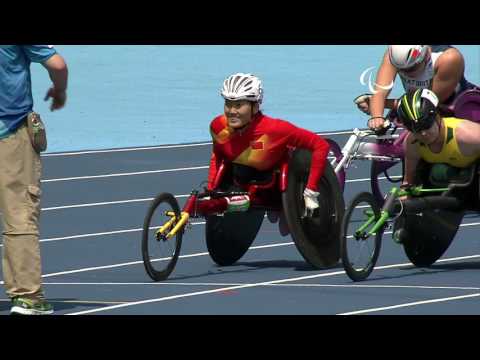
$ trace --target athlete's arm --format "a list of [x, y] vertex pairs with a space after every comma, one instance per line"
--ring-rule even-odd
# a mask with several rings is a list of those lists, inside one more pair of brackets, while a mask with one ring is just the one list
[[[370, 100], [370, 111], [372, 118], [379, 117], [377, 118], [371, 120], [369, 126], [372, 128], [379, 128], [383, 125], [383, 121], [380, 117], [383, 117], [387, 98], [391, 91], [391, 87], [396, 76], [397, 72], [396, 68], [391, 64], [387, 50], [384, 56], [383, 60], [377, 75], [375, 86], [375, 93]], [[393, 103], [387, 105], [393, 106]]]
[[462, 154], [466, 156], [472, 156], [480, 154], [480, 124], [475, 123], [471, 121], [465, 120], [456, 128], [456, 137], [459, 148]]
[[218, 133], [220, 132], [223, 126], [221, 122], [220, 117], [216, 117], [210, 124], [210, 133], [212, 140], [212, 152], [210, 162], [208, 177], [208, 182], [207, 189], [212, 191], [215, 181], [220, 165], [223, 161], [224, 157], [219, 149], [218, 150], [217, 137]]
[[281, 122], [278, 126], [283, 126], [284, 130], [288, 135], [288, 145], [298, 148], [307, 149], [312, 152], [312, 157], [309, 176], [307, 184], [307, 188], [318, 192], [318, 184], [320, 179], [323, 175], [325, 168], [328, 154], [330, 146], [327, 141], [320, 136], [312, 132], [295, 126], [287, 122]]
[[214, 183], [218, 172], [218, 170], [222, 161], [221, 155], [219, 155], [215, 150], [215, 146], [214, 148], [211, 155], [210, 164], [208, 176], [208, 182], [207, 189], [209, 190], [213, 190]]
[[440, 103], [445, 102], [454, 92], [464, 73], [465, 65], [463, 57], [457, 49], [450, 48], [439, 57], [435, 65], [435, 73], [432, 84], [432, 91], [436, 94], [439, 99]]
[[404, 160], [405, 164], [405, 174], [403, 184], [414, 184], [415, 180], [415, 175], [416, 171], [420, 158], [414, 136], [410, 133], [409, 133], [404, 143], [405, 149], [405, 156]]

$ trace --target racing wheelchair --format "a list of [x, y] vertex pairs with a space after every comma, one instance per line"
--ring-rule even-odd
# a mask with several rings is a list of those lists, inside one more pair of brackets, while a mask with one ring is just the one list
[[[221, 266], [233, 265], [244, 255], [257, 236], [267, 211], [283, 211], [289, 231], [298, 250], [307, 263], [316, 268], [325, 268], [338, 264], [340, 257], [340, 227], [345, 207], [341, 190], [333, 169], [328, 162], [318, 187], [320, 207], [311, 214], [306, 216], [303, 194], [308, 178], [311, 160], [311, 153], [303, 149], [290, 149], [289, 154], [274, 171], [259, 172], [251, 168], [246, 169], [239, 164], [221, 163], [211, 191], [193, 190], [182, 209], [173, 195], [169, 193], [160, 193], [152, 202], [145, 217], [142, 236], [142, 257], [147, 274], [155, 281], [166, 280], [173, 270], [179, 257], [184, 233], [191, 218], [206, 218], [205, 235], [208, 253], [215, 263]], [[229, 200], [235, 197], [248, 197], [250, 202], [249, 210], [229, 212], [228, 207]]]
[[[386, 195], [380, 184], [380, 180], [384, 179], [393, 184], [403, 181], [404, 172], [403, 163], [404, 152], [403, 143], [408, 133], [399, 128], [396, 122], [396, 112], [392, 109], [386, 116], [389, 124], [380, 134], [372, 130], [363, 130], [355, 129], [343, 148], [331, 139], [327, 139], [330, 145], [331, 164], [336, 174], [342, 191], [345, 186], [347, 169], [357, 160], [370, 160], [370, 179], [371, 191], [374, 197], [381, 206], [384, 202]], [[449, 105], [441, 106], [440, 111], [443, 116], [452, 116], [463, 119], [468, 119], [475, 122], [480, 123], [480, 88], [474, 87], [463, 92]], [[402, 165], [400, 175], [392, 175], [388, 173], [398, 164]], [[367, 94], [355, 98], [354, 102]]]
[[418, 169], [416, 184], [405, 188], [392, 188], [381, 209], [372, 193], [360, 193], [348, 204], [342, 224], [341, 241], [342, 262], [347, 275], [354, 281], [361, 281], [366, 279], [375, 267], [380, 251], [383, 234], [386, 229], [392, 229], [392, 239], [402, 245], [409, 260], [417, 267], [429, 267], [443, 255], [452, 242], [467, 211], [480, 211], [480, 189], [479, 185], [480, 165], [476, 163], [465, 169], [455, 168], [445, 164], [428, 164], [422, 161]]

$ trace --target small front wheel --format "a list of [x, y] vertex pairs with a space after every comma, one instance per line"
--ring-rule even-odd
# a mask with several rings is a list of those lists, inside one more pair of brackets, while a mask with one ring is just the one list
[[[173, 270], [179, 257], [184, 228], [179, 229], [177, 233], [171, 237], [167, 238], [169, 231], [174, 228], [180, 218], [181, 212], [177, 201], [173, 195], [168, 193], [161, 193], [152, 202], [145, 218], [143, 227], [142, 242], [142, 255], [145, 268], [148, 275], [155, 281], [161, 281], [167, 279], [170, 274]], [[164, 227], [164, 232], [160, 231], [161, 227]]]
[[343, 266], [348, 276], [354, 281], [362, 281], [366, 279], [373, 270], [380, 252], [382, 238], [385, 226], [383, 226], [375, 233], [368, 235], [369, 232], [380, 218], [381, 212], [377, 202], [372, 194], [364, 192], [359, 194], [352, 200], [347, 208], [342, 222], [341, 239], [341, 255]]

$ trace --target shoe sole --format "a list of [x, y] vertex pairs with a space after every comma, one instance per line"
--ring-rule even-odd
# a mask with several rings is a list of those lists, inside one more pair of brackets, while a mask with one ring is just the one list
[[30, 315], [49, 315], [53, 314], [54, 311], [52, 310], [47, 311], [43, 311], [32, 309], [26, 309], [18, 306], [14, 306], [11, 310], [11, 314]]

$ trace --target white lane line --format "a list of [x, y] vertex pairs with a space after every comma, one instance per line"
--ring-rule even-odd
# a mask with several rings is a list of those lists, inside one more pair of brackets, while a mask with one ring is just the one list
[[[103, 304], [107, 305], [114, 304], [119, 304], [128, 303], [125, 301], [105, 301], [85, 300], [61, 300], [51, 299], [50, 297], [49, 301], [53, 303], [62, 303], [83, 304]], [[9, 299], [0, 299], [0, 302], [10, 302], [13, 300]]]
[[[62, 237], [42, 239], [38, 240], [42, 243], [44, 243], [58, 241], [73, 239], [85, 238], [110, 235], [115, 235], [134, 232], [139, 232], [143, 230], [142, 228], [133, 228], [135, 229], [131, 229], [112, 231], [106, 232], [92, 233], [76, 235]], [[193, 226], [200, 225], [205, 225], [205, 222], [193, 222], [195, 223], [191, 223], [189, 224]], [[0, 244], [0, 248], [3, 247], [3, 244]]]
[[[375, 288], [384, 289], [382, 288], [391, 289], [416, 289], [439, 290], [480, 290], [480, 287], [464, 287], [442, 286], [426, 286], [392, 285], [358, 285], [354, 284], [348, 285], [324, 284], [269, 284], [265, 287], [303, 287], [307, 288], [312, 287], [353, 288]], [[165, 286], [184, 286], [188, 287], [195, 286], [203, 287], [216, 286], [238, 286], [247, 284], [245, 283], [196, 283], [160, 282], [43, 282], [42, 285], [66, 285], [79, 286], [83, 285], [92, 286], [118, 285], [121, 286], [142, 285]]]
[[[110, 205], [125, 204], [129, 203], [142, 202], [152, 201], [154, 198], [140, 198], [138, 199], [133, 199], [113, 201], [105, 202], [89, 203], [69, 205], [50, 207], [42, 208], [42, 211], [62, 210], [66, 209], [77, 208], [89, 207]], [[347, 180], [347, 182], [360, 182], [369, 181], [371, 178], [366, 178], [364, 179], [359, 179]], [[58, 181], [67, 181], [68, 178], [64, 178], [62, 179], [56, 179], [44, 180], [45, 182]], [[189, 194], [184, 194], [180, 195], [175, 195], [176, 198], [182, 198], [189, 197]], [[383, 177], [379, 179], [387, 179]], [[163, 171], [162, 169], [158, 171]]]
[[[131, 262], [109, 265], [78, 269], [42, 275], [44, 278], [83, 272], [116, 268], [126, 266], [142, 264], [144, 261], [135, 261]], [[480, 258], [480, 255], [472, 255], [468, 256], [456, 257], [438, 260], [436, 263], [460, 261], [470, 259]], [[253, 250], [287, 246], [293, 245], [293, 242], [288, 242], [286, 243], [272, 244], [250, 247], [249, 250]], [[408, 263], [401, 263], [391, 265], [379, 266], [373, 269], [378, 270], [389, 269], [399, 267], [411, 266], [414, 264]], [[178, 258], [188, 258], [209, 255], [205, 252], [203, 253], [199, 253], [184, 255], [182, 255]], [[335, 272], [322, 274], [322, 276], [332, 276], [346, 273], [343, 271], [339, 271]], [[349, 286], [368, 287], [369, 285], [357, 285], [353, 284]], [[155, 259], [154, 262], [164, 260], [166, 259]], [[170, 283], [157, 283], [160, 284], [172, 284]], [[224, 284], [229, 286], [233, 284]], [[370, 285], [374, 287], [379, 285]], [[212, 285], [210, 282], [206, 284]], [[247, 285], [245, 284], [237, 284], [240, 285]]]
[[[134, 228], [130, 229], [111, 231], [105, 232], [91, 233], [75, 235], [71, 235], [62, 237], [48, 238], [38, 240], [42, 243], [45, 243], [59, 241], [74, 239], [85, 238], [96, 237], [100, 236], [115, 235], [127, 233], [140, 232], [144, 230], [141, 228]], [[197, 222], [192, 222], [188, 224], [194, 226], [200, 225], [204, 225], [207, 223], [204, 221], [199, 221]], [[150, 229], [157, 229], [161, 226], [157, 226], [155, 227], [150, 227]], [[0, 244], [0, 248], [3, 247], [3, 244]], [[388, 232], [384, 233], [388, 235]]]
[[60, 210], [76, 208], [91, 207], [109, 205], [128, 204], [126, 203], [144, 202], [151, 201], [155, 198], [145, 198], [141, 199], [122, 200], [118, 201], [102, 202], [92, 203], [88, 203], [72, 205], [59, 206], [42, 208], [41, 210], [44, 211]]
[[[165, 297], [137, 301], [119, 305], [110, 306], [67, 314], [68, 315], [79, 315], [100, 312], [120, 308], [159, 302], [208, 294], [211, 294], [226, 291], [270, 285], [273, 284], [278, 284], [297, 281], [327, 277], [345, 274], [345, 271], [341, 271], [329, 272], [299, 277], [289, 278], [270, 281], [257, 283], [245, 284], [234, 286], [229, 286], [217, 289], [202, 291], [188, 293]], [[374, 268], [378, 270], [414, 265], [410, 263], [402, 263], [376, 267]], [[480, 257], [480, 255], [473, 255], [475, 256], [460, 257], [448, 259], [444, 259], [443, 262], [450, 261], [454, 261], [466, 258]]]
[[[143, 261], [132, 261], [134, 262], [129, 262], [117, 264], [101, 266], [85, 268], [54, 273], [46, 274], [41, 277], [49, 277], [91, 271], [102, 270], [134, 265], [143, 264]], [[249, 250], [254, 250], [271, 248], [294, 245], [294, 242], [287, 242], [285, 243], [274, 244], [270, 244], [259, 246], [254, 246], [249, 248]], [[448, 262], [464, 260], [469, 259], [479, 258], [480, 255], [474, 255], [468, 256], [443, 259], [436, 262]], [[397, 264], [375, 267], [376, 270], [386, 269], [405, 266], [409, 266], [414, 264], [408, 263], [404, 263], [402, 264]], [[209, 255], [208, 252], [201, 252], [203, 253], [198, 253], [182, 255], [178, 258], [182, 259]], [[167, 259], [165, 258], [158, 259], [152, 260], [152, 262], [163, 261]], [[339, 273], [344, 273], [343, 271]]]
[[99, 175], [73, 177], [62, 178], [46, 179], [40, 181], [43, 183], [57, 182], [66, 181], [79, 180], [94, 179], [115, 177], [130, 176], [149, 174], [164, 173], [170, 172], [185, 171], [199, 170], [208, 169], [210, 166], [200, 166], [196, 167], [191, 167], [170, 169], [156, 170], [136, 172], [107, 174]]
[[[92, 267], [65, 271], [53, 273], [42, 275], [42, 278], [46, 278], [56, 276], [78, 273], [90, 271], [110, 269], [115, 268], [143, 264], [143, 261], [133, 261], [124, 263], [109, 265]], [[249, 250], [256, 250], [269, 248], [273, 248], [293, 245], [293, 242], [285, 242], [287, 243], [270, 244], [250, 247]], [[204, 256], [210, 255], [208, 252], [203, 252], [201, 253], [197, 253], [184, 255], [180, 255], [178, 259], [183, 259]], [[169, 258], [160, 258], [152, 260], [152, 262], [155, 262], [167, 260]]]
[[[99, 312], [121, 308], [152, 303], [156, 303], [171, 300], [196, 296], [217, 293], [227, 291], [256, 287], [265, 285], [270, 284], [309, 279], [316, 278], [324, 276], [332, 276], [329, 274], [319, 274], [307, 276], [285, 279], [271, 281], [265, 282], [248, 284], [236, 286], [230, 286], [217, 289], [202, 291], [194, 292], [183, 294], [171, 296], [138, 301], [123, 304], [108, 306], [100, 308], [77, 312], [66, 314], [67, 315], [81, 315]], [[344, 273], [343, 271], [340, 271], [339, 274]]]
[[149, 147], [127, 148], [112, 149], [102, 150], [95, 150], [72, 152], [55, 153], [45, 154], [40, 155], [43, 157], [51, 157], [70, 156], [92, 154], [108, 153], [125, 152], [129, 152], [150, 150], [167, 149], [183, 148], [212, 145], [212, 142], [204, 142], [206, 143], [187, 144], [169, 145], [155, 146]]
[[[70, 152], [52, 153], [42, 154], [41, 157], [51, 157], [70, 156], [90, 154], [106, 153], [125, 152], [140, 151], [149, 150], [166, 149], [183, 148], [201, 146], [205, 146], [212, 145], [212, 142], [200, 142], [202, 143], [186, 144], [164, 145], [158, 146], [142, 147], [124, 148], [112, 149], [100, 150], [78, 151]], [[315, 132], [318, 134], [325, 136], [333, 135], [337, 135], [352, 134], [353, 133], [350, 129], [349, 131], [327, 132]]]
[[[361, 179], [356, 179], [346, 180], [346, 183], [362, 182], [369, 181], [372, 179], [370, 178], [359, 178]], [[403, 176], [397, 175], [393, 176], [390, 176], [390, 178], [395, 179], [399, 179]], [[385, 180], [388, 178], [386, 177], [378, 177], [379, 180]]]
[[[111, 235], [123, 234], [124, 233], [139, 232], [143, 230], [142, 228], [136, 228], [132, 229], [121, 230], [95, 233], [91, 233], [61, 237], [41, 239], [40, 242], [49, 242], [65, 240], [83, 238], [102, 236]], [[480, 221], [475, 223], [469, 223], [461, 224], [460, 227], [465, 227], [476, 226], [480, 225]], [[205, 221], [201, 222], [190, 223], [194, 226], [199, 225], [204, 225], [207, 223]], [[391, 234], [391, 231], [388, 231], [383, 234]], [[0, 248], [4, 245], [0, 244]]]
[[[400, 308], [428, 304], [434, 303], [451, 301], [464, 299], [468, 298], [479, 297], [480, 293], [475, 293], [473, 294], [442, 298], [413, 302], [390, 306], [374, 308], [362, 310], [342, 313], [336, 315], [354, 315], [363, 314], [382, 311]], [[129, 305], [127, 304], [121, 304], [124, 305]]]
[[[48, 242], [65, 240], [92, 237], [121, 234], [135, 232], [140, 232], [144, 230], [141, 228], [135, 228], [133, 229], [120, 230], [107, 232], [92, 233], [84, 234], [69, 236], [53, 238], [41, 239], [40, 242]], [[205, 222], [194, 222], [189, 224], [193, 226], [201, 225], [205, 225], [207, 223]]]
[[192, 171], [208, 169], [209, 165], [204, 166], [188, 167], [180, 168], [166, 169], [143, 171], [123, 173], [117, 173], [97, 175], [92, 175], [72, 177], [45, 179], [41, 180], [42, 183], [61, 182], [65, 181], [82, 180], [96, 179], [116, 177], [130, 176], [143, 175], [163, 173], [174, 172], [188, 171]]
[[[90, 203], [89, 203], [70, 205], [43, 208], [40, 210], [45, 211], [60, 210], [76, 208], [91, 207], [97, 206], [114, 205], [131, 203], [140, 202], [146, 202], [151, 201], [155, 198], [143, 198], [141, 199], [136, 199], [124, 200], [104, 202]], [[190, 196], [189, 194], [184, 194], [182, 195], [176, 195], [173, 197], [178, 198], [186, 198]]]

